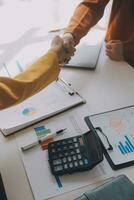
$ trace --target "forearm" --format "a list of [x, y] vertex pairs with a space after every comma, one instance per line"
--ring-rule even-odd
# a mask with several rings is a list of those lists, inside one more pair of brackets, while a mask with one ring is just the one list
[[55, 52], [54, 51], [50, 51], [45, 55], [43, 56], [33, 64], [23, 73], [17, 76], [13, 79], [4, 77], [0, 77], [0, 109], [2, 109], [18, 103], [35, 94], [48, 85], [48, 84], [57, 79], [60, 70], [59, 69], [58, 58]]
[[80, 39], [85, 35], [86, 35], [90, 28], [96, 24], [100, 19], [103, 15], [104, 9], [107, 4], [110, 1], [108, 0], [85, 0], [81, 3], [79, 4], [74, 13], [74, 14], [71, 19], [68, 26], [65, 30], [65, 33], [70, 32], [73, 36], [76, 44], [78, 44]]

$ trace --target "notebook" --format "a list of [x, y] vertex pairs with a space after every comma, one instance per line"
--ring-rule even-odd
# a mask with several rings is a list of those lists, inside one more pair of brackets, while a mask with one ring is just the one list
[[121, 175], [117, 177], [116, 177], [100, 186], [92, 190], [90, 190], [84, 193], [83, 195], [76, 199], [75, 200], [109, 200], [133, 200], [134, 198], [134, 185], [125, 175]]
[[76, 47], [76, 51], [74, 56], [72, 58], [68, 64], [65, 64], [65, 67], [67, 67], [82, 68], [87, 69], [94, 70], [96, 67], [100, 53], [102, 45], [104, 38], [104, 34], [105, 32], [101, 30], [95, 29], [93, 29], [84, 37]]
[[28, 126], [39, 121], [47, 118], [62, 112], [73, 107], [86, 102], [84, 98], [80, 96], [78, 92], [77, 92], [67, 83], [62, 79], [57, 79], [59, 80], [52, 83], [42, 91], [21, 103], [17, 105], [4, 110], [0, 111], [0, 129], [2, 133], [6, 136], [10, 134]]

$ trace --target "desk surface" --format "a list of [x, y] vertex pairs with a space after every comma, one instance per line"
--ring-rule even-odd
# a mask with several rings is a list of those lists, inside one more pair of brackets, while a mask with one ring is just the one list
[[[133, 89], [134, 87], [134, 69], [130, 67], [127, 63], [121, 62], [115, 62], [108, 59], [103, 48], [99, 60], [98, 65], [95, 71], [82, 70], [78, 69], [62, 69], [61, 74], [62, 77], [69, 82], [85, 97], [87, 101], [87, 105], [89, 109], [89, 114], [99, 113], [100, 112], [117, 108], [130, 105], [133, 105], [134, 99]], [[13, 200], [33, 200], [32, 192], [31, 192], [30, 188], [21, 159], [20, 159], [18, 150], [15, 142], [14, 135], [7, 138], [5, 138], [0, 134], [0, 168], [3, 178], [8, 198], [8, 199]], [[130, 167], [115, 172], [114, 171], [115, 175], [125, 173], [134, 183], [134, 167]], [[63, 196], [58, 197], [53, 199], [57, 200], [62, 199], [72, 199], [80, 194], [80, 192], [85, 191], [88, 187], [72, 192]]]
[[[134, 95], [133, 91], [134, 85], [134, 69], [124, 62], [116, 62], [109, 60], [105, 54], [104, 47], [101, 52], [97, 67], [95, 71], [91, 71], [78, 69], [73, 69], [63, 68], [61, 72], [61, 76], [67, 81], [71, 83], [74, 88], [76, 88], [87, 101], [87, 105], [89, 110], [89, 114], [97, 113], [134, 104]], [[33, 197], [22, 162], [20, 158], [18, 150], [15, 142], [14, 135], [6, 138], [0, 135], [0, 169], [3, 179], [8, 199], [11, 200], [33, 200]], [[20, 32], [24, 32], [22, 25], [23, 22], [26, 21], [26, 30], [28, 30], [28, 22], [32, 17], [28, 19], [26, 15], [21, 18], [22, 14], [19, 11], [19, 6], [15, 11], [17, 14], [19, 13], [19, 20], [21, 20], [21, 24], [17, 22], [18, 32], [13, 31], [17, 24], [13, 23], [12, 24], [13, 28], [5, 26], [6, 27], [1, 28], [2, 34], [0, 40], [1, 48], [5, 48], [8, 52], [2, 54], [1, 58], [1, 62], [8, 61], [22, 48], [25, 42], [41, 42], [44, 38], [36, 38], [35, 36], [38, 29], [34, 28], [29, 29], [22, 37], [19, 37]], [[72, 199], [78, 196], [82, 192], [90, 187], [86, 187], [70, 193], [53, 199], [58, 200], [65, 200]], [[115, 176], [116, 175], [124, 173], [134, 182], [134, 167], [130, 167], [114, 172]], [[2, 12], [0, 14], [2, 20], [4, 14], [7, 24], [9, 19], [12, 15], [13, 10], [11, 9], [10, 15], [7, 16], [5, 12], [9, 7], [9, 6], [1, 8]], [[18, 35], [16, 35], [17, 40], [15, 42], [7, 44], [1, 44], [7, 41], [6, 37], [9, 30], [10, 30], [10, 35], [14, 41], [14, 32]], [[33, 24], [30, 22], [31, 27], [37, 23], [41, 26], [44, 21], [44, 17], [40, 16], [42, 20], [35, 18], [35, 13], [33, 11], [34, 22]], [[18, 18], [14, 15], [12, 18], [13, 21]], [[28, 15], [29, 14], [28, 10], [24, 13]], [[4, 22], [0, 21], [1, 25]], [[29, 39], [29, 33], [31, 41]], [[4, 36], [6, 39], [3, 40]]]

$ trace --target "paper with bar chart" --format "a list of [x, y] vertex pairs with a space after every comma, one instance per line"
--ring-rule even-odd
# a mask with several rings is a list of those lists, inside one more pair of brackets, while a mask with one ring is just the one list
[[[99, 115], [90, 116], [90, 119], [94, 126], [95, 127], [100, 127], [107, 136], [110, 143], [113, 147], [113, 151], [107, 151], [108, 153], [115, 165], [117, 165], [128, 162], [133, 161], [134, 161], [134, 106], [130, 106], [132, 107], [129, 107], [104, 113], [98, 114]], [[108, 144], [105, 136], [98, 131], [97, 131], [106, 149], [108, 148]]]
[[59, 115], [32, 126], [23, 130], [19, 134], [15, 134], [16, 142], [19, 152], [20, 150], [20, 155], [23, 162], [26, 173], [31, 187], [35, 200], [43, 200], [57, 196], [88, 185], [111, 177], [113, 176], [112, 171], [105, 158], [101, 163], [91, 170], [79, 173], [70, 174], [61, 176], [53, 176], [50, 170], [48, 160], [48, 156], [47, 145], [45, 141], [28, 150], [24, 151], [21, 150], [22, 146], [24, 146], [37, 140], [37, 137], [43, 137], [44, 135], [48, 135], [61, 129], [66, 129], [63, 134], [58, 135], [52, 139], [59, 140], [81, 134], [88, 131], [86, 124], [83, 119], [84, 119], [83, 113], [86, 112], [87, 114], [87, 107], [85, 107], [85, 112], [82, 108], [81, 112], [76, 110], [68, 113], [63, 113]]

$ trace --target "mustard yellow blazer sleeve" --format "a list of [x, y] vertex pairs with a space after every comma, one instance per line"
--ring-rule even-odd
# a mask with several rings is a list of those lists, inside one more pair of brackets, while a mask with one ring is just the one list
[[0, 109], [3, 109], [21, 102], [31, 96], [35, 94], [45, 87], [53, 81], [57, 79], [59, 74], [60, 68], [59, 69], [58, 58], [56, 52], [50, 49], [47, 53], [40, 58], [34, 63], [24, 72], [18, 75], [14, 78], [0, 77]]

